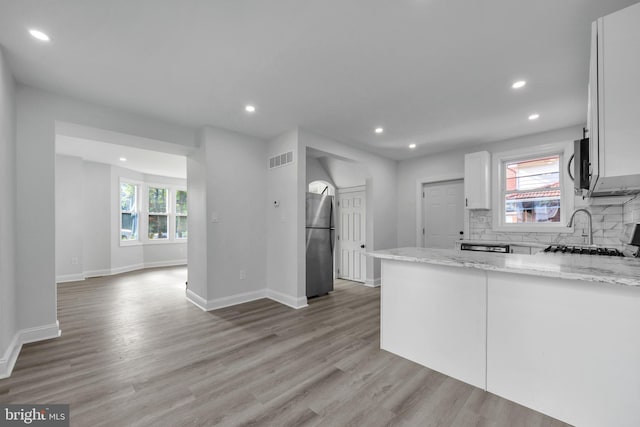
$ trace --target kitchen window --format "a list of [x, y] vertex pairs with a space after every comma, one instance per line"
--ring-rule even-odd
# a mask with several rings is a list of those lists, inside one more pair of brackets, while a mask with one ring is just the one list
[[570, 144], [552, 144], [539, 148], [494, 154], [494, 194], [494, 229], [501, 231], [540, 232], [554, 232], [565, 231], [567, 211], [572, 209], [571, 185], [564, 166], [570, 154]]
[[138, 199], [139, 191], [139, 187], [137, 184], [128, 182], [120, 182], [120, 241], [136, 241], [140, 238], [138, 237], [139, 221], [138, 209], [139, 203]]

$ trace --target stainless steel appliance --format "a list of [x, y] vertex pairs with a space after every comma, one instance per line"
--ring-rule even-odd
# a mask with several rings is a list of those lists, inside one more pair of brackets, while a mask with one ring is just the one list
[[311, 297], [327, 294], [333, 290], [333, 255], [334, 241], [333, 196], [322, 194], [307, 193], [306, 198], [306, 296]]
[[461, 250], [470, 251], [492, 252], [497, 253], [510, 253], [510, 245], [492, 244], [482, 244], [462, 243], [460, 248]]
[[573, 246], [567, 245], [550, 245], [542, 251], [546, 253], [561, 254], [595, 255], [606, 256], [617, 256], [621, 257], [626, 256], [623, 252], [615, 248], [610, 248], [587, 246], [581, 246], [577, 245]]

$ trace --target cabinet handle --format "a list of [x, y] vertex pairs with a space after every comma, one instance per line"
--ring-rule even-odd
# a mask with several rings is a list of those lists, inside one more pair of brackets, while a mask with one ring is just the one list
[[465, 207], [468, 207], [468, 198], [465, 198]]

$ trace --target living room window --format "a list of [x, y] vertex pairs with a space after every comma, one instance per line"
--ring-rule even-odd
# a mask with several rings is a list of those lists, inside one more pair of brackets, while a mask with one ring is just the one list
[[120, 241], [135, 241], [139, 240], [138, 229], [139, 231], [139, 217], [138, 213], [139, 209], [139, 185], [134, 183], [126, 182], [120, 182]]
[[187, 209], [187, 190], [176, 190], [175, 195], [175, 222], [176, 226], [175, 231], [175, 239], [186, 239], [188, 234], [187, 227], [188, 220], [187, 217], [188, 212]]
[[148, 238], [151, 240], [168, 239], [169, 235], [168, 228], [168, 218], [169, 214], [168, 205], [168, 196], [169, 190], [166, 188], [150, 187], [148, 189]]

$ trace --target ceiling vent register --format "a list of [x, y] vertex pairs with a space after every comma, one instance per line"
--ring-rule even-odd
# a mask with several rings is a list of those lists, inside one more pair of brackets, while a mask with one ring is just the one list
[[285, 153], [269, 158], [269, 169], [278, 168], [293, 163], [293, 150]]

